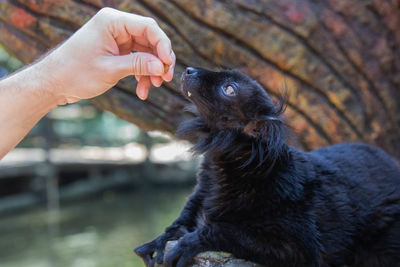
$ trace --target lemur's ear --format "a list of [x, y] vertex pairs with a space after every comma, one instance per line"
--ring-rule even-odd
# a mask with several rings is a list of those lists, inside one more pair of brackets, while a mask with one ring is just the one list
[[278, 117], [270, 116], [264, 116], [259, 119], [253, 120], [247, 123], [243, 130], [247, 135], [257, 138], [260, 138], [265, 137], [270, 135], [271, 128], [276, 128], [274, 124], [278, 122], [280, 125], [281, 121], [282, 120]]

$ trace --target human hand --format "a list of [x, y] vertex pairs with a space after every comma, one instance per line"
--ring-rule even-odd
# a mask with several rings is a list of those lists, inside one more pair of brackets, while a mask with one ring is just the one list
[[[113, 86], [121, 79], [129, 75], [134, 75], [138, 81], [136, 92], [139, 98], [146, 99], [152, 83], [156, 87], [161, 85], [163, 81], [172, 81], [175, 62], [175, 56], [172, 49], [170, 40], [153, 19], [108, 8], [103, 8], [81, 28], [60, 46], [36, 64], [39, 70], [44, 71], [48, 74], [51, 92], [57, 98], [57, 104], [73, 103], [81, 99], [91, 98], [103, 93]], [[164, 74], [164, 65], [170, 66], [168, 71]]]

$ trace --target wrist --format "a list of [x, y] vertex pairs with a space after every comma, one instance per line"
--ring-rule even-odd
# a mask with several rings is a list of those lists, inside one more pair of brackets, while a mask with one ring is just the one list
[[6, 154], [10, 150], [21, 140], [38, 121], [50, 111], [57, 106], [57, 101], [50, 92], [48, 83], [40, 71], [34, 64], [0, 81], [0, 133], [5, 141], [0, 146], [0, 158]]
[[60, 105], [64, 105], [68, 103], [66, 96], [62, 94], [66, 83], [62, 81], [63, 77], [59, 70], [58, 65], [63, 64], [54, 57], [54, 53], [51, 53], [41, 60], [34, 64], [26, 70], [30, 72], [28, 76], [32, 77], [32, 93], [43, 98], [44, 102], [53, 108]]

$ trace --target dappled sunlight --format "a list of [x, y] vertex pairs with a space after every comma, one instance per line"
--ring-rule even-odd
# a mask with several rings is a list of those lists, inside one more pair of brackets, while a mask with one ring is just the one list
[[186, 142], [179, 142], [175, 141], [170, 143], [164, 144], [158, 144], [154, 145], [151, 151], [150, 156], [150, 160], [154, 162], [162, 163], [178, 161], [187, 161], [193, 159], [192, 155], [189, 151], [190, 147], [190, 144]]
[[[151, 162], [164, 163], [180, 161], [188, 161], [193, 159], [192, 155], [189, 151], [191, 146], [189, 143], [180, 141], [174, 141], [169, 143], [153, 145], [149, 154], [144, 145], [132, 142], [120, 147], [109, 147], [87, 146], [79, 148], [54, 148], [49, 151], [50, 160], [53, 162], [73, 162], [96, 161], [104, 161], [127, 162], [137, 163], [145, 161], [148, 154]], [[43, 162], [46, 158], [46, 150], [39, 148], [16, 148], [4, 157], [2, 161], [0, 161], [0, 166], [38, 162]]]

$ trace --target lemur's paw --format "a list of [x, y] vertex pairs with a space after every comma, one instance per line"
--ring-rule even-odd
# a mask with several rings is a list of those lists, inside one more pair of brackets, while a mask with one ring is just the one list
[[141, 257], [147, 267], [154, 267], [154, 260], [153, 256], [156, 251], [156, 243], [154, 239], [153, 241], [144, 244], [134, 249], [134, 252], [140, 257]]
[[187, 234], [178, 241], [178, 242], [167, 254], [164, 261], [164, 267], [184, 267], [200, 252], [204, 251], [200, 245], [197, 236], [194, 234]]

